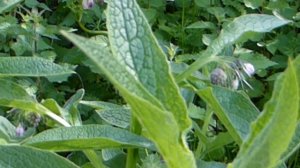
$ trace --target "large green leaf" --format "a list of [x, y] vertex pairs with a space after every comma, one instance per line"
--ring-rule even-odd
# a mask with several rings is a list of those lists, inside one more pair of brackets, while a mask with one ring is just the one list
[[220, 53], [225, 47], [233, 44], [239, 40], [246, 40], [251, 38], [251, 33], [254, 32], [260, 33], [269, 32], [275, 28], [285, 25], [291, 22], [291, 21], [276, 17], [271, 15], [261, 14], [248, 14], [236, 18], [230, 23], [225, 27], [224, 27], [219, 35], [209, 46], [203, 53], [199, 54], [199, 58], [186, 70], [175, 78], [179, 82], [184, 79], [207, 63], [216, 59], [217, 58], [213, 58]]
[[244, 168], [273, 168], [280, 162], [280, 158], [287, 148], [294, 134], [297, 125], [300, 99], [298, 83], [295, 68], [293, 64], [290, 64], [284, 74], [276, 80], [272, 97], [266, 104], [262, 113], [258, 119], [253, 123], [250, 135], [248, 137], [241, 147], [239, 152], [235, 160], [229, 167]]
[[187, 109], [178, 89], [172, 77], [170, 68], [167, 62], [167, 59], [153, 35], [147, 21], [135, 1], [129, 0], [122, 1], [114, 0], [109, 3], [108, 14], [108, 22], [107, 26], [109, 31], [109, 36], [112, 52], [119, 60], [120, 64], [125, 67], [128, 72], [140, 83], [141, 83], [148, 92], [160, 101], [163, 107], [167, 110], [173, 113], [181, 129], [184, 130], [190, 127], [191, 123], [187, 116]]
[[75, 72], [65, 67], [56, 64], [49, 60], [41, 58], [35, 57], [0, 57], [0, 77], [7, 76], [33, 76], [31, 77], [45, 76], [49, 77], [50, 76], [56, 76], [69, 75]]
[[[298, 121], [297, 127], [295, 131], [295, 133], [288, 147], [282, 155], [281, 159], [282, 161], [283, 162], [287, 160], [290, 156], [300, 148], [300, 122]], [[293, 62], [293, 64], [296, 69], [296, 71], [295, 69], [297, 77], [299, 92], [299, 96], [300, 94], [300, 57], [298, 56]], [[300, 107], [299, 108], [299, 115], [300, 113]], [[299, 106], [300, 106], [300, 102], [299, 101]]]
[[1, 146], [0, 144], [0, 167], [3, 168], [22, 168], [20, 167], [32, 168], [80, 168], [74, 164], [66, 159], [51, 152], [45, 151], [40, 150], [32, 148], [19, 146]]
[[259, 113], [258, 109], [255, 106], [249, 99], [242, 94], [228, 89], [216, 86], [216, 87], [204, 89], [197, 92], [201, 98], [203, 98], [210, 106], [218, 117], [228, 130], [229, 132], [237, 143], [240, 144], [245, 140], [250, 131], [250, 125], [257, 117]]
[[5, 11], [9, 9], [14, 7], [15, 6], [19, 3], [23, 1], [24, 0], [4, 0], [0, 2], [0, 14]]
[[133, 147], [154, 149], [154, 146], [152, 142], [144, 138], [129, 132], [129, 131], [105, 125], [83, 125], [85, 126], [63, 127], [44, 131], [38, 134], [24, 143], [28, 145], [43, 149], [51, 150], [56, 151], [70, 151], [90, 149], [116, 148], [121, 147]]
[[191, 168], [196, 166], [193, 155], [186, 145], [185, 138], [185, 133], [192, 123], [188, 117], [186, 106], [174, 81], [171, 75], [169, 66], [164, 55], [152, 33], [146, 19], [135, 1], [131, 0], [118, 1], [114, 0], [109, 2], [108, 9], [107, 22], [109, 38], [112, 49], [111, 51], [104, 45], [93, 42], [81, 37], [63, 32], [63, 34], [79, 47], [106, 76], [116, 87], [130, 106], [134, 115], [145, 129], [148, 137], [152, 139], [162, 154], [167, 164], [171, 167], [184, 167]]

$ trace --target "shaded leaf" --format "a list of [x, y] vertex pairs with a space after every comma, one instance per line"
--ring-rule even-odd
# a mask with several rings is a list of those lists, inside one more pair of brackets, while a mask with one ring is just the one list
[[248, 135], [250, 131], [250, 125], [257, 117], [259, 113], [258, 109], [254, 105], [245, 95], [239, 93], [225, 88], [219, 87], [212, 87], [214, 88], [209, 88], [201, 90], [197, 92], [201, 98], [203, 98], [206, 103], [208, 103], [220, 120], [224, 125], [227, 129], [235, 141], [240, 144], [245, 140]]
[[0, 167], [7, 168], [18, 168], [22, 167], [35, 168], [54, 168], [52, 167], [59, 168], [80, 168], [74, 164], [66, 159], [62, 157], [51, 152], [45, 151], [40, 150], [27, 147], [19, 146], [12, 146], [14, 145], [4, 146], [0, 145]]
[[23, 1], [21, 0], [3, 0], [5, 1], [1, 1], [0, 4], [0, 14], [7, 10], [8, 10], [14, 7], [19, 3]]
[[8, 120], [4, 117], [0, 116], [0, 139], [4, 139], [5, 141], [9, 142], [11, 138], [15, 137], [16, 133], [16, 129], [14, 125], [11, 124], [9, 120]]

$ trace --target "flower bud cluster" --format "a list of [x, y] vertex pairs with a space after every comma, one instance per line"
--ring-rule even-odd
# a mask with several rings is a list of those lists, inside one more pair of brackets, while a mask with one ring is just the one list
[[225, 87], [229, 87], [235, 90], [238, 89], [240, 82], [244, 82], [246, 84], [250, 87], [251, 87], [247, 82], [245, 79], [245, 76], [242, 74], [246, 74], [249, 77], [253, 76], [255, 72], [255, 70], [254, 66], [250, 63], [244, 63], [238, 60], [231, 64], [230, 63], [230, 68], [227, 68], [225, 72], [224, 68], [216, 68], [212, 71], [210, 75], [210, 79], [211, 83], [215, 85], [219, 85]]

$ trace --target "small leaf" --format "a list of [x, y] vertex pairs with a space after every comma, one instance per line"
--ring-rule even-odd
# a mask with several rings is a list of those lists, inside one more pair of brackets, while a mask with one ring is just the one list
[[99, 101], [87, 101], [81, 100], [80, 103], [81, 104], [92, 107], [92, 108], [99, 109], [97, 110], [102, 109], [108, 109], [121, 108], [122, 106], [115, 104], [107, 102]]
[[25, 142], [25, 145], [33, 146], [38, 148], [56, 151], [71, 151], [91, 149], [116, 148], [122, 147], [145, 148], [149, 149], [154, 150], [153, 144], [147, 139], [131, 133], [128, 131], [121, 129], [105, 125], [85, 125], [83, 126], [65, 127], [47, 130], [42, 132]]
[[66, 111], [70, 114], [70, 118], [66, 119], [73, 125], [83, 125], [80, 123], [82, 123], [80, 115], [80, 113], [77, 108], [78, 105], [80, 101], [83, 97], [85, 92], [84, 89], [80, 89], [65, 103], [64, 107], [65, 111]]
[[198, 21], [196, 22], [195, 22], [186, 27], [188, 29], [208, 29], [215, 30], [216, 28], [215, 24], [211, 22]]
[[32, 168], [64, 168], [80, 168], [74, 164], [66, 159], [62, 157], [51, 152], [45, 151], [40, 150], [28, 147], [10, 145], [8, 146], [4, 146], [0, 145], [0, 167], [7, 168], [19, 168], [23, 167]]
[[253, 9], [256, 9], [263, 5], [264, 1], [265, 0], [244, 0], [245, 6]]
[[46, 76], [54, 76], [69, 75], [75, 72], [65, 67], [63, 67], [54, 63], [49, 60], [36, 57], [0, 57], [0, 77], [15, 76], [29, 76], [33, 77]]
[[102, 119], [109, 123], [110, 124], [123, 128], [127, 128], [129, 126], [131, 117], [130, 109], [126, 108], [114, 108], [112, 109], [100, 110], [96, 110], [96, 111]]

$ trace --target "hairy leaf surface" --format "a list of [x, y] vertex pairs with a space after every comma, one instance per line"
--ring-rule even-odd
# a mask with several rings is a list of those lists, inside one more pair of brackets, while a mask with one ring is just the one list
[[255, 120], [259, 114], [258, 110], [252, 102], [246, 97], [242, 94], [220, 87], [214, 87], [198, 91], [198, 93], [210, 106], [218, 117], [228, 130], [229, 132], [237, 143], [240, 144], [245, 140], [250, 131], [250, 126], [251, 122], [255, 121]]
[[235, 19], [230, 23], [224, 27], [219, 35], [199, 57], [188, 69], [181, 74], [176, 77], [176, 81], [180, 82], [191, 74], [196, 71], [208, 62], [215, 60], [212, 58], [219, 54], [225, 47], [233, 44], [239, 40], [243, 39], [244, 40], [248, 40], [251, 36], [251, 32], [261, 33], [268, 32], [276, 28], [287, 24], [292, 21], [282, 19], [271, 15], [261, 14], [248, 14], [239, 17]]
[[114, 0], [108, 4], [108, 23], [107, 21], [111, 52], [105, 45], [101, 45], [78, 36], [66, 33], [62, 33], [87, 54], [92, 61], [108, 78], [120, 92], [127, 102], [131, 107], [133, 114], [144, 127], [149, 138], [154, 141], [169, 167], [178, 167], [179, 165], [191, 168], [196, 166], [194, 159], [185, 142], [185, 133], [192, 123], [188, 117], [186, 105], [170, 73], [170, 68], [164, 55], [152, 33], [150, 28], [142, 12], [135, 1], [131, 0], [118, 1]]
[[145, 138], [139, 136], [129, 132], [129, 131], [105, 125], [85, 125], [83, 126], [65, 127], [53, 129], [48, 130], [44, 131], [25, 142], [25, 145], [33, 146], [38, 148], [56, 151], [71, 151], [89, 149], [117, 148], [120, 147], [131, 147], [155, 149], [153, 143]]
[[79, 168], [79, 167], [75, 165], [75, 164], [64, 158], [51, 152], [45, 151], [40, 150], [28, 147], [18, 146], [4, 146], [0, 145], [0, 167], [7, 168], [18, 168], [22, 167], [35, 168], [42, 168], [40, 167], [47, 168]]
[[15, 76], [29, 76], [33, 77], [44, 76], [50, 77], [48, 76], [54, 76], [69, 75], [75, 72], [67, 68], [54, 63], [51, 61], [46, 59], [35, 57], [0, 57], [0, 77]]

